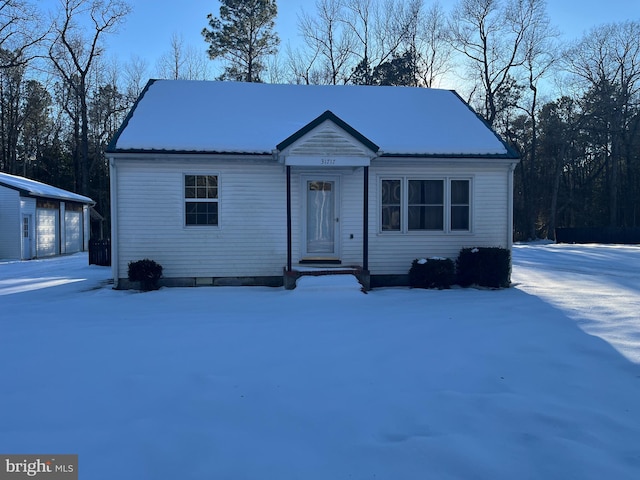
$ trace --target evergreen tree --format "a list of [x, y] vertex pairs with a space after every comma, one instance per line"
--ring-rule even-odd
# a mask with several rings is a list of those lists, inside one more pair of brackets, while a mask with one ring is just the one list
[[210, 44], [208, 52], [211, 59], [223, 58], [227, 63], [221, 79], [252, 82], [257, 82], [261, 81], [260, 75], [266, 68], [263, 58], [276, 53], [279, 39], [274, 30], [277, 8], [275, 0], [221, 0], [220, 14], [218, 18], [211, 14], [207, 16], [210, 29], [204, 28], [202, 32], [206, 42]]

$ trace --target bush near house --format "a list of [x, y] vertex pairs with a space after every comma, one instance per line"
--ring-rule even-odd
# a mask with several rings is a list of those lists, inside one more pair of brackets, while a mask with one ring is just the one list
[[478, 247], [474, 248], [462, 248], [456, 261], [457, 283], [463, 287], [467, 287], [471, 285], [476, 285], [495, 288], [500, 288], [509, 287], [510, 283], [510, 278], [511, 256], [510, 250], [498, 247]]
[[453, 261], [447, 258], [431, 258], [427, 259], [417, 259], [413, 260], [409, 273], [409, 283], [411, 287], [418, 288], [429, 288], [448, 289], [454, 283], [455, 277], [455, 269]]
[[141, 290], [145, 291], [158, 290], [158, 281], [162, 276], [163, 267], [155, 261], [148, 259], [144, 259], [133, 262], [129, 262], [128, 267], [128, 279], [133, 282], [135, 281], [140, 282]]

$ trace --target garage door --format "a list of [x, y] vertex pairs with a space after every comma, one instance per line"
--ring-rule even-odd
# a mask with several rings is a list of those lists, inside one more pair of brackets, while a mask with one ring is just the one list
[[65, 253], [73, 253], [82, 251], [82, 228], [83, 224], [82, 219], [82, 211], [71, 211], [67, 210], [65, 213]]
[[59, 228], [58, 221], [58, 209], [52, 209], [38, 208], [36, 212], [36, 224], [37, 240], [36, 242], [37, 256], [41, 257], [58, 254], [58, 232]]

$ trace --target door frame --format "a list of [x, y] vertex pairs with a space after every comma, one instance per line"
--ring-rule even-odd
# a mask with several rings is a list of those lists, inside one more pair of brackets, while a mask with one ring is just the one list
[[[33, 241], [32, 243], [34, 227], [33, 222], [33, 218], [32, 214], [24, 213], [23, 212], [21, 220], [21, 260], [29, 260], [33, 258]], [[26, 228], [27, 237], [24, 236], [25, 230], [25, 219], [27, 223]]]
[[[333, 173], [328, 174], [322, 173], [310, 173], [301, 175], [300, 201], [301, 205], [301, 236], [300, 253], [301, 261], [317, 259], [321, 264], [323, 260], [336, 262], [341, 260], [341, 225], [342, 221], [341, 216], [342, 211], [341, 196], [341, 175]], [[316, 181], [333, 182], [334, 188], [334, 252], [325, 254], [319, 253], [308, 252], [307, 229], [307, 186], [310, 181]]]

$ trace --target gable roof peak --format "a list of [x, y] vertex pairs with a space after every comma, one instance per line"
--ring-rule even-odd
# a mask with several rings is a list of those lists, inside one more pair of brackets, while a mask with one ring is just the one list
[[298, 130], [277, 145], [276, 149], [281, 152], [325, 122], [330, 121], [345, 132], [351, 136], [368, 149], [375, 153], [380, 150], [379, 146], [359, 132], [335, 114], [330, 109], [326, 111]]

